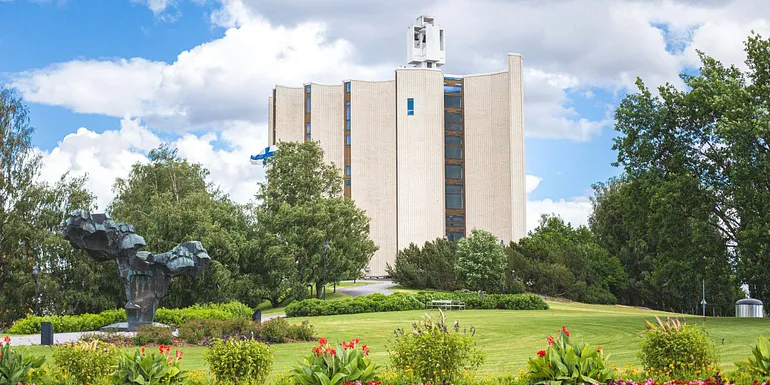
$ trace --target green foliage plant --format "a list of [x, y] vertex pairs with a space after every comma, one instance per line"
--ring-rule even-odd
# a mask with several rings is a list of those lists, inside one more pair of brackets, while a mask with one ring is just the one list
[[97, 340], [93, 340], [89, 342], [83, 341], [55, 346], [53, 353], [53, 358], [56, 365], [64, 376], [75, 384], [96, 383], [102, 382], [108, 379], [113, 373], [117, 367], [118, 353], [117, 349], [115, 345]]
[[656, 322], [645, 321], [647, 326], [639, 354], [639, 358], [645, 368], [653, 377], [665, 379], [672, 378], [690, 378], [719, 372], [718, 366], [719, 358], [716, 346], [709, 338], [704, 330], [667, 317], [665, 322], [656, 316]]
[[553, 384], [576, 385], [587, 383], [607, 383], [615, 378], [615, 371], [608, 362], [609, 356], [604, 354], [602, 347], [593, 347], [586, 343], [573, 343], [570, 339], [570, 333], [564, 325], [555, 339], [551, 336], [547, 337], [548, 347], [537, 352], [537, 357], [528, 359], [526, 378], [530, 384]]
[[118, 360], [118, 370], [114, 372], [112, 380], [115, 384], [124, 385], [153, 385], [177, 383], [182, 383], [187, 374], [180, 368], [180, 362], [182, 359], [182, 351], [176, 350], [174, 356], [170, 356], [170, 351], [171, 347], [166, 345], [160, 345], [157, 352], [152, 351], [146, 355], [145, 348], [122, 352]]
[[25, 348], [18, 347], [11, 350], [11, 337], [5, 336], [2, 342], [0, 340], [0, 385], [15, 385], [19, 383], [25, 383], [32, 372], [42, 367], [45, 361], [45, 355], [40, 356], [32, 354]]
[[151, 344], [171, 345], [173, 338], [173, 330], [169, 327], [150, 325], [144, 325], [137, 329], [136, 333], [133, 339], [133, 344], [137, 346], [143, 346]]
[[399, 328], [394, 332], [395, 338], [389, 348], [390, 365], [394, 371], [413, 373], [415, 381], [439, 383], [443, 381], [451, 381], [472, 374], [485, 360], [486, 354], [479, 349], [474, 340], [475, 328], [471, 326], [470, 330], [462, 329], [456, 320], [452, 325], [447, 325], [444, 313], [440, 311], [440, 316], [434, 319], [426, 313], [422, 320], [412, 324], [412, 330], [407, 332]]
[[480, 290], [499, 293], [504, 288], [505, 276], [505, 270], [507, 263], [504, 247], [495, 235], [485, 230], [473, 229], [469, 237], [459, 240], [457, 248], [457, 272], [461, 281], [467, 289], [476, 291]]
[[324, 338], [320, 338], [318, 346], [313, 347], [313, 353], [303, 358], [292, 370], [295, 382], [301, 385], [339, 385], [351, 383], [367, 384], [373, 381], [377, 375], [378, 366], [373, 363], [369, 357], [369, 349], [367, 345], [359, 345], [359, 339], [355, 338], [348, 342], [344, 341], [340, 343], [342, 349], [336, 349]]
[[761, 381], [770, 379], [770, 340], [766, 337], [762, 336], [758, 338], [756, 345], [752, 347], [750, 356], [740, 362], [735, 362], [739, 376]]
[[236, 384], [263, 384], [271, 370], [274, 358], [271, 349], [265, 344], [254, 339], [215, 338], [208, 349], [204, 353], [204, 359], [208, 364], [211, 372], [219, 382], [230, 382]]

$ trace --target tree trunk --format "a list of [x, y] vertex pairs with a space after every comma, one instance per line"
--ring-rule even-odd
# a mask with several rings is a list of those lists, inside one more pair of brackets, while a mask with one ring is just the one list
[[322, 293], [324, 284], [320, 282], [316, 282], [315, 287], [316, 285], [316, 297], [317, 299], [321, 299], [323, 297]]
[[333, 293], [336, 293], [336, 283], [335, 281], [334, 286]]

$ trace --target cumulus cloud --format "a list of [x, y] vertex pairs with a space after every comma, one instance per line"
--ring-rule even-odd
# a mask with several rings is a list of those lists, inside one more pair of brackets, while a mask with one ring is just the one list
[[[135, 119], [122, 119], [120, 128], [99, 133], [80, 127], [76, 133], [67, 135], [51, 152], [43, 152], [43, 165], [40, 176], [43, 181], [56, 182], [64, 172], [69, 172], [71, 176], [88, 176], [87, 188], [96, 195], [99, 208], [104, 209], [114, 196], [112, 188], [116, 178], [124, 178], [128, 175], [133, 164], [147, 162], [146, 154], [152, 149], [156, 148], [164, 141]], [[262, 168], [251, 165], [248, 158], [256, 147], [267, 140], [257, 135], [246, 135], [255, 132], [261, 132], [265, 127], [256, 127], [247, 123], [234, 123], [218, 133], [210, 133], [199, 135], [187, 134], [169, 143], [172, 147], [177, 149], [179, 155], [189, 161], [201, 164], [210, 171], [209, 181], [218, 186], [234, 200], [243, 203], [248, 202], [257, 191], [257, 183], [265, 179]], [[215, 148], [214, 143], [220, 141], [223, 145]]]
[[[589, 216], [592, 211], [592, 205], [588, 196], [578, 196], [567, 199], [554, 200], [552, 199], [534, 200], [527, 199], [527, 206], [526, 219], [527, 231], [532, 231], [538, 226], [540, 218], [544, 214], [560, 216], [565, 222], [569, 222], [576, 227], [580, 225], [587, 225]], [[532, 175], [526, 175], [526, 181], [527, 195], [533, 192], [538, 186], [543, 179], [540, 177]]]
[[20, 90], [27, 101], [66, 107], [78, 112], [122, 117], [127, 114], [140, 118], [153, 128], [170, 129], [180, 132], [200, 128], [220, 127], [239, 121], [258, 123], [266, 121], [267, 98], [274, 84], [299, 85], [306, 81], [338, 83], [347, 78], [382, 79], [392, 76], [395, 63], [364, 67], [355, 63], [355, 49], [348, 41], [341, 39], [331, 41], [324, 37], [325, 25], [314, 22], [301, 23], [293, 27], [276, 26], [239, 5], [240, 1], [228, 1], [211, 16], [215, 23], [229, 27], [223, 37], [182, 52], [173, 63], [155, 62], [140, 58], [109, 60], [76, 60], [14, 75], [12, 85]]

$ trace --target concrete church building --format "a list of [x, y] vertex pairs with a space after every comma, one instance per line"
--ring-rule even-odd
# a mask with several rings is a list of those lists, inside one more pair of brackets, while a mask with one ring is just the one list
[[346, 80], [334, 85], [309, 83], [301, 87], [276, 86], [268, 100], [269, 144], [276, 145], [283, 141], [318, 140], [325, 153], [325, 160], [339, 166], [345, 177], [344, 193], [370, 216], [370, 237], [379, 247], [365, 273], [371, 277], [386, 277], [386, 264], [393, 264], [397, 252], [413, 243], [421, 245], [426, 241], [444, 237], [454, 239], [463, 237], [474, 228], [488, 230], [505, 243], [525, 236], [526, 201], [524, 157], [522, 60], [520, 54], [507, 54], [508, 68], [500, 72], [459, 76], [445, 74], [439, 69], [445, 62], [445, 33], [431, 17], [421, 16], [407, 31], [407, 60], [411, 67], [395, 69], [395, 79], [386, 81]]

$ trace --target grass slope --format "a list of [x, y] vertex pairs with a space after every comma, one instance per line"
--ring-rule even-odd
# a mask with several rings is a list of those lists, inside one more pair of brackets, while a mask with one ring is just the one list
[[[546, 336], [555, 334], [563, 325], [567, 326], [574, 337], [605, 348], [605, 352], [611, 353], [611, 362], [619, 366], [630, 363], [638, 363], [636, 355], [641, 337], [638, 333], [644, 329], [644, 320], [654, 320], [655, 315], [665, 317], [668, 313], [618, 306], [589, 305], [573, 303], [549, 302], [552, 310], [540, 311], [473, 310], [446, 312], [448, 322], [459, 320], [461, 327], [475, 326], [477, 330], [476, 336], [479, 346], [489, 355], [481, 371], [487, 373], [499, 374], [505, 372], [512, 372], [525, 367], [527, 359], [546, 346]], [[374, 360], [383, 365], [387, 363], [386, 345], [397, 327], [409, 329], [412, 322], [421, 318], [425, 311], [409, 311], [290, 319], [294, 323], [307, 318], [317, 328], [318, 335], [334, 341], [348, 340], [357, 337], [370, 346]], [[704, 323], [707, 332], [722, 350], [722, 368], [730, 372], [734, 367], [733, 363], [750, 354], [750, 346], [764, 332], [767, 336], [770, 329], [770, 319], [709, 318]], [[274, 371], [279, 372], [289, 369], [303, 355], [309, 352], [314, 343], [294, 343], [274, 346], [275, 356]], [[206, 365], [202, 360], [203, 348], [183, 348], [186, 369], [203, 369]], [[687, 316], [688, 323], [701, 324], [703, 318]], [[37, 352], [51, 352], [47, 347], [33, 347]], [[438, 311], [430, 311], [431, 315], [438, 315]]]

